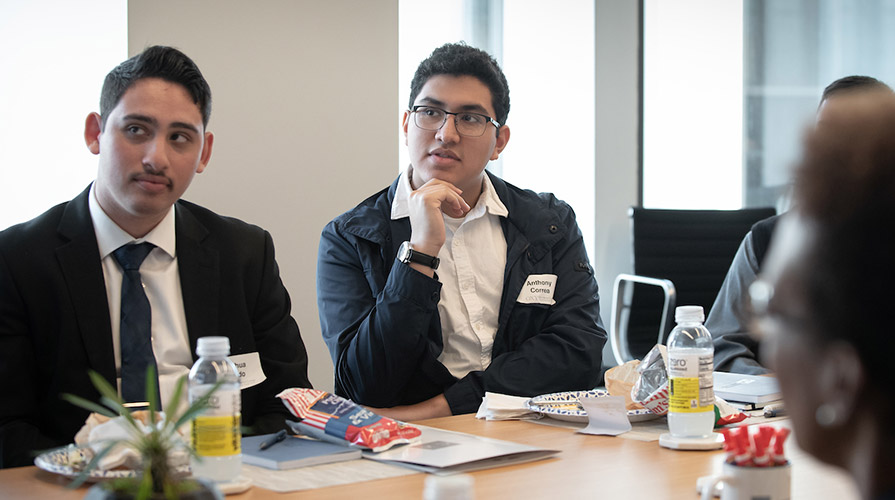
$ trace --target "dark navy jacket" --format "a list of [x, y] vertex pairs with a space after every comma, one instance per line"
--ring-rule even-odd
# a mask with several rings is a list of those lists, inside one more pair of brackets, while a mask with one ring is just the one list
[[[599, 316], [598, 288], [572, 208], [550, 194], [538, 194], [517, 188], [488, 173], [499, 197], [509, 211], [509, 217], [500, 219], [508, 247], [504, 285], [490, 367], [485, 370], [472, 372], [458, 381], [437, 359], [443, 347], [438, 307], [441, 283], [395, 260], [399, 245], [411, 236], [410, 218], [389, 219], [398, 181], [327, 224], [323, 231], [318, 255], [317, 294], [323, 336], [334, 360], [336, 393], [368, 406], [385, 407], [418, 403], [443, 392], [454, 414], [473, 412], [478, 408], [485, 391], [528, 396], [560, 391], [592, 389], [599, 382], [602, 349], [607, 337]], [[557, 274], [553, 306], [515, 302], [527, 277], [532, 274]]]

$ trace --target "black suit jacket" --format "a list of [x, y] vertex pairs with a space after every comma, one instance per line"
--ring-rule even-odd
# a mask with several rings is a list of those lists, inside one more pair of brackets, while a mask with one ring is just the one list
[[[0, 232], [0, 467], [32, 464], [34, 451], [69, 444], [89, 413], [60, 399], [60, 394], [71, 393], [98, 401], [98, 395], [87, 377], [88, 368], [98, 372], [114, 385], [116, 376], [109, 310], [98, 247], [88, 207], [89, 187], [71, 202], [58, 205], [37, 218]], [[271, 236], [265, 230], [181, 200], [176, 203], [175, 218], [177, 256], [188, 332], [194, 357], [198, 337], [219, 334], [230, 338], [232, 355], [258, 351], [267, 381], [243, 391], [242, 408], [243, 423], [265, 431], [280, 423], [287, 412], [275, 395], [287, 387], [310, 387], [307, 375], [307, 355], [296, 323], [290, 314], [291, 302], [278, 273]]]

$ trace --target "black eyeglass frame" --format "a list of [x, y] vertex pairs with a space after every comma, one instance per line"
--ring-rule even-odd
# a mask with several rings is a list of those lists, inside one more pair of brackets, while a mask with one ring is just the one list
[[[485, 132], [488, 123], [494, 125], [498, 131], [501, 127], [501, 124], [489, 116], [484, 114], [466, 111], [456, 112], [451, 112], [439, 107], [428, 105], [415, 105], [410, 108], [409, 113], [416, 114], [420, 108], [426, 108], [438, 110], [444, 113], [444, 117], [441, 125], [435, 129], [427, 129], [420, 126], [414, 116], [414, 124], [418, 127], [424, 130], [431, 130], [436, 131], [441, 129], [447, 121], [449, 115], [454, 115], [454, 124], [457, 129], [458, 134], [468, 137], [481, 137]], [[480, 134], [476, 135], [460, 134], [457, 120], [457, 116], [461, 114], [474, 115], [482, 117], [486, 119], [486, 125]]]

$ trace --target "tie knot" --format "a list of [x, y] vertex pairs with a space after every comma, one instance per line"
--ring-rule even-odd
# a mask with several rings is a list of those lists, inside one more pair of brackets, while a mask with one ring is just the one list
[[147, 242], [137, 244], [127, 244], [120, 247], [113, 252], [113, 254], [120, 267], [125, 271], [138, 270], [146, 257], [156, 245]]

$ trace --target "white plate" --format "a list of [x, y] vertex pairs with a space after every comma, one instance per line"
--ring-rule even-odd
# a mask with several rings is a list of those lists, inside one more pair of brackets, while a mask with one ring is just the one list
[[[92, 450], [74, 445], [46, 452], [36, 457], [34, 462], [37, 467], [49, 472], [62, 475], [71, 478], [77, 477], [80, 472], [89, 462], [92, 457]], [[89, 473], [87, 481], [92, 482], [110, 479], [136, 477], [136, 471], [127, 469], [103, 470], [95, 469]], [[179, 476], [189, 476], [191, 472], [188, 465], [175, 466], [174, 473]]]
[[[529, 409], [559, 420], [581, 423], [588, 423], [587, 413], [584, 409], [576, 406], [573, 408], [569, 407], [540, 405], [538, 403], [557, 401], [576, 401], [583, 397], [604, 397], [609, 395], [607, 390], [595, 390], [585, 391], [572, 391], [547, 394], [534, 397], [527, 401], [526, 405]], [[627, 410], [628, 421], [636, 422], [654, 419], [660, 417], [646, 409]]]

